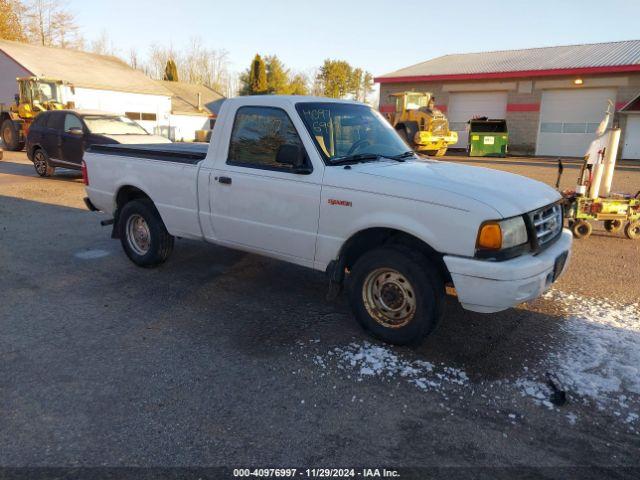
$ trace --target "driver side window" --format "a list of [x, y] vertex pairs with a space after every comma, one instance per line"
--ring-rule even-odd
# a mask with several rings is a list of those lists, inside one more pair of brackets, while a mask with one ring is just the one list
[[301, 140], [292, 122], [286, 112], [278, 108], [268, 107], [241, 107], [237, 111], [231, 136], [227, 164], [272, 170], [291, 171], [294, 166], [277, 162], [277, 155], [280, 148], [284, 145], [292, 145], [300, 148], [303, 153], [304, 148]]

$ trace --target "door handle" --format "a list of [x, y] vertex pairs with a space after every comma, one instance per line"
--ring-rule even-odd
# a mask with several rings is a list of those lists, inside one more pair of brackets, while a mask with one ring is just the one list
[[230, 184], [232, 183], [232, 179], [229, 177], [223, 176], [219, 176], [221, 177], [217, 177], [218, 182], [222, 184]]

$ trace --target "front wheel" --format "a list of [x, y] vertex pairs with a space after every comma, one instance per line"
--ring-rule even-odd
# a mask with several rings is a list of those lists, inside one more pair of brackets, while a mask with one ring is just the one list
[[409, 148], [413, 148], [412, 142], [409, 140], [409, 136], [407, 131], [406, 128], [400, 128], [396, 129], [397, 133], [407, 145]]
[[24, 147], [24, 142], [19, 141], [20, 133], [18, 127], [15, 122], [10, 119], [6, 119], [1, 126], [1, 134], [2, 140], [7, 150], [12, 151], [21, 151]]
[[592, 233], [592, 225], [588, 221], [581, 219], [577, 219], [579, 220], [575, 220], [571, 226], [571, 230], [573, 234], [574, 238], [579, 239], [588, 238]]
[[150, 200], [132, 200], [123, 207], [118, 219], [118, 231], [122, 246], [129, 259], [137, 265], [144, 267], [154, 267], [165, 262], [172, 251], [174, 243], [174, 237], [169, 234], [158, 212]]
[[53, 175], [55, 171], [54, 167], [50, 166], [48, 156], [44, 150], [39, 148], [33, 154], [33, 161], [35, 170], [38, 175], [42, 177], [49, 177]]
[[383, 341], [399, 345], [417, 343], [435, 328], [442, 312], [444, 300], [444, 283], [437, 269], [424, 257], [401, 247], [382, 247], [367, 252], [354, 264], [349, 280], [349, 298], [355, 317], [364, 328]]
[[640, 239], [640, 220], [636, 220], [636, 221], [629, 222], [625, 227], [625, 234], [628, 238], [632, 240], [636, 240]]

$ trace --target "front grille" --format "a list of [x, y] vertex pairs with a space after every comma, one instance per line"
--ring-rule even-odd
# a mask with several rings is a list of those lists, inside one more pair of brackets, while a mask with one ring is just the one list
[[563, 227], [563, 217], [562, 206], [558, 203], [549, 205], [529, 213], [532, 229], [535, 233], [536, 250], [542, 249], [550, 245], [553, 241], [559, 237]]

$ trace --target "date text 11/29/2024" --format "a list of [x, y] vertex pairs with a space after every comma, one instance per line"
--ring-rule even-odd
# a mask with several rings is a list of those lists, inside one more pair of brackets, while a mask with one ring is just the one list
[[297, 477], [306, 478], [400, 478], [401, 476], [397, 470], [382, 468], [364, 468], [360, 469], [348, 468], [309, 468], [305, 469], [289, 468], [239, 468], [233, 470], [233, 478], [251, 477], [258, 478], [293, 478]]

